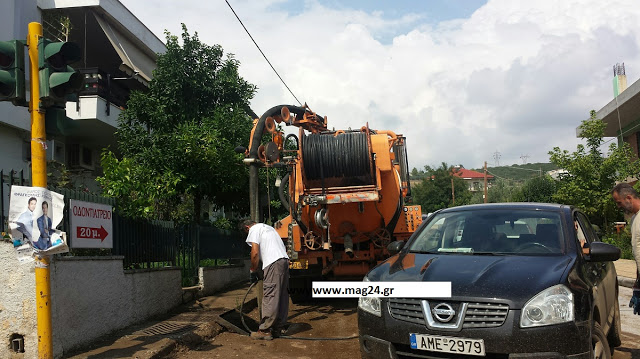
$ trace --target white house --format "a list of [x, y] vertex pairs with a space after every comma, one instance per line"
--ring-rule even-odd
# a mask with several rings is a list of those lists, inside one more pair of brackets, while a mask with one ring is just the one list
[[[68, 102], [66, 108], [66, 119], [58, 121], [57, 126], [47, 128], [47, 160], [64, 164], [71, 172], [76, 185], [95, 189], [96, 185], [93, 179], [100, 174], [99, 155], [103, 148], [110, 146], [115, 149], [114, 133], [116, 129], [118, 116], [124, 107], [131, 91], [145, 89], [152, 77], [152, 72], [155, 67], [156, 54], [166, 52], [166, 46], [150, 30], [117, 0], [5, 0], [0, 3], [0, 32], [4, 38], [0, 40], [26, 39], [28, 23], [39, 22], [43, 24], [44, 37], [53, 40], [76, 42], [82, 49], [82, 60], [71, 65], [85, 76], [85, 83], [78, 102]], [[23, 170], [26, 178], [30, 178], [30, 117], [26, 108], [13, 106], [10, 102], [0, 102], [0, 171]]]

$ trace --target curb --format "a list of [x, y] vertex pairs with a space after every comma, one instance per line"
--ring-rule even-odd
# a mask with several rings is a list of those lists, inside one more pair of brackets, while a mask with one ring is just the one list
[[179, 346], [186, 346], [190, 348], [197, 346], [215, 337], [224, 329], [216, 321], [215, 326], [207, 325], [208, 323], [202, 323], [196, 329], [184, 333], [178, 336], [171, 338], [164, 338], [153, 344], [154, 348], [146, 353], [148, 355], [136, 356], [139, 359], [161, 359], [166, 357], [174, 351]]
[[619, 285], [629, 288], [633, 288], [635, 282], [636, 281], [632, 279], [627, 277], [619, 276], [617, 277]]
[[161, 340], [165, 342], [163, 343], [152, 353], [148, 356], [148, 359], [160, 359], [165, 357], [171, 353], [177, 346], [178, 345], [178, 341], [177, 340], [165, 338], [167, 340]]

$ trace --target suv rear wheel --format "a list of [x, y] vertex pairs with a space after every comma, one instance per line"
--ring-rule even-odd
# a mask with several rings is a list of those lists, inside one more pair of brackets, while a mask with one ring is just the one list
[[592, 358], [597, 359], [611, 359], [611, 354], [608, 342], [606, 337], [599, 323], [595, 322], [593, 324], [591, 337], [592, 345]]

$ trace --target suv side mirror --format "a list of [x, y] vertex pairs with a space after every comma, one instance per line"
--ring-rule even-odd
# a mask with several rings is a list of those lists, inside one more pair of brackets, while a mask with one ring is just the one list
[[391, 255], [394, 255], [398, 253], [404, 246], [405, 242], [400, 240], [392, 242], [387, 246], [387, 249]]
[[621, 252], [619, 248], [610, 244], [605, 243], [601, 242], [592, 242], [589, 247], [589, 256], [587, 260], [591, 262], [597, 262], [614, 261], [620, 258]]

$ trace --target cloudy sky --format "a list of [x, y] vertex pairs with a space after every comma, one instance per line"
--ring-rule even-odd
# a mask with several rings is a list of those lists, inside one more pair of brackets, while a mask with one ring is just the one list
[[[358, 128], [368, 122], [371, 128], [390, 130], [407, 136], [410, 167], [421, 168], [425, 165], [461, 164], [468, 168], [480, 168], [485, 160], [492, 167], [497, 152], [501, 166], [522, 163], [522, 155], [528, 156], [527, 162], [549, 162], [548, 151], [556, 146], [573, 151], [578, 143], [574, 130], [592, 109], [598, 110], [612, 99], [612, 66], [624, 61], [629, 85], [640, 77], [640, 8], [635, 0], [487, 0], [326, 0], [228, 0], [262, 49], [299, 100], [328, 119], [329, 126], [337, 129]], [[224, 0], [120, 0], [163, 41], [165, 29], [177, 35], [183, 22], [207, 44], [219, 44], [241, 62], [240, 72], [245, 79], [259, 87], [251, 106], [258, 115], [278, 104], [297, 104], [255, 47]]]

